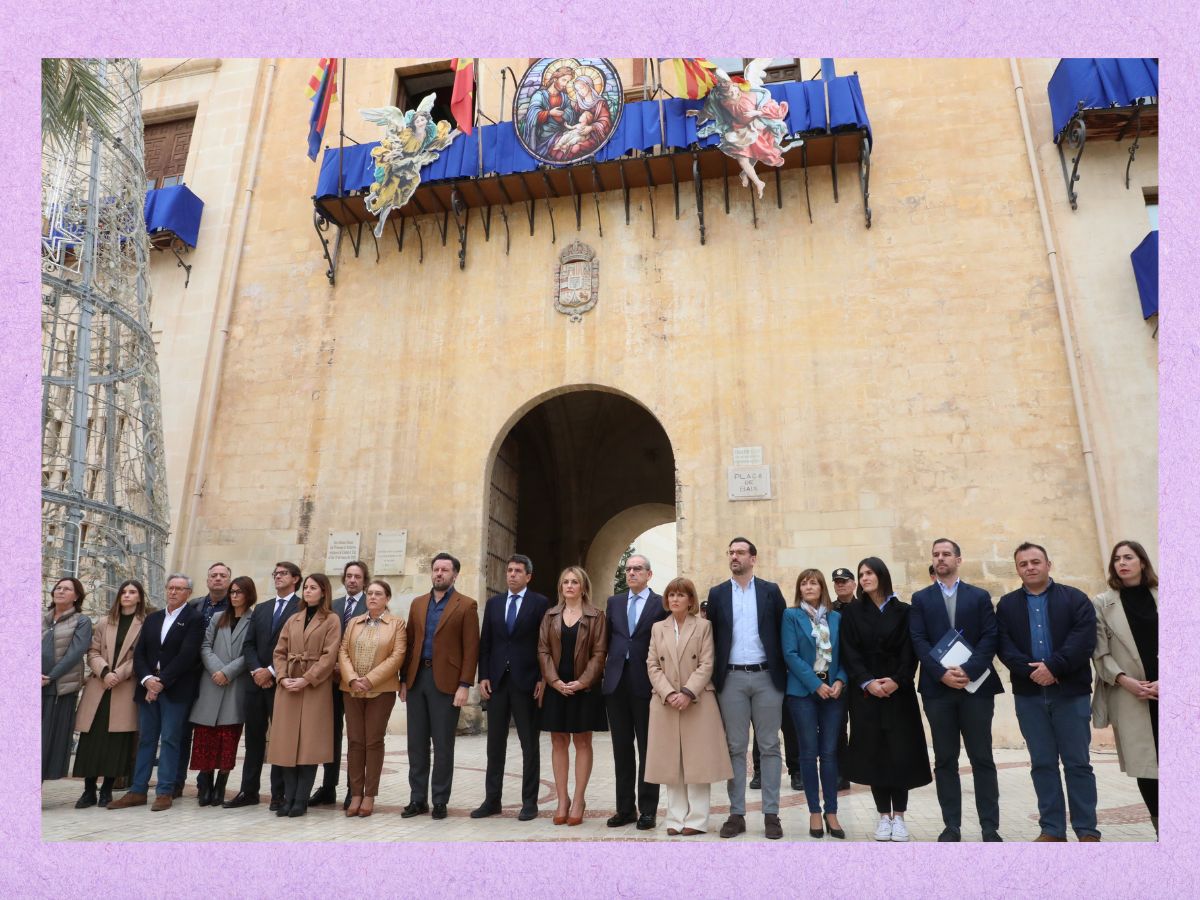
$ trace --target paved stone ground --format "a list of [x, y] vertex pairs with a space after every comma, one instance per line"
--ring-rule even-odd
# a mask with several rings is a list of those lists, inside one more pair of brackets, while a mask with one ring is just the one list
[[[347, 820], [339, 807], [312, 808], [304, 819], [280, 819], [268, 812], [267, 805], [231, 810], [198, 807], [192, 772], [184, 796], [168, 811], [152, 814], [147, 806], [128, 810], [74, 809], [83, 781], [71, 779], [43, 783], [42, 834], [46, 841], [457, 841], [666, 840], [719, 841], [716, 832], [729, 809], [723, 783], [713, 786], [709, 833], [698, 837], [669, 839], [662, 824], [663, 807], [654, 831], [638, 831], [632, 826], [608, 829], [604, 822], [614, 811], [614, 777], [609, 735], [595, 734], [595, 766], [587, 793], [588, 805], [582, 827], [555, 827], [550, 820], [555, 807], [548, 736], [543, 736], [540, 817], [519, 823], [520, 748], [513, 731], [509, 743], [503, 815], [472, 821], [467, 814], [482, 802], [486, 736], [459, 736], [456, 747], [456, 771], [448, 819], [435, 822], [426, 815], [403, 820], [398, 813], [408, 800], [405, 736], [389, 733], [380, 794], [372, 818]], [[1134, 780], [1120, 772], [1115, 753], [1094, 750], [1092, 758], [1098, 781], [1100, 828], [1106, 841], [1155, 841], [1155, 834]], [[1030, 841], [1038, 835], [1036, 807], [1025, 750], [996, 750], [1000, 786], [1002, 835], [1009, 841]], [[857, 785], [839, 797], [839, 817], [850, 841], [870, 840], [877, 820], [869, 788]], [[935, 841], [942, 825], [933, 785], [912, 791], [906, 818], [913, 841]], [[805, 797], [784, 785], [780, 813], [786, 841], [810, 841]], [[973, 819], [973, 792], [968, 767], [963, 767], [964, 841], [978, 841], [981, 833]], [[748, 792], [747, 834], [729, 843], [764, 840], [758, 791]], [[229, 797], [238, 781], [239, 770], [234, 770]]]

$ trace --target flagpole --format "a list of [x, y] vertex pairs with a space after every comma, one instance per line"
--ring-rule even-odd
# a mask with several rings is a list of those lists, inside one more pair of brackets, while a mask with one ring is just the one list
[[479, 127], [480, 107], [481, 103], [479, 58], [474, 58], [472, 72], [473, 84], [472, 88], [474, 129], [476, 133], [478, 156], [478, 177], [483, 177], [483, 155], [481, 131]]
[[338, 178], [337, 185], [339, 200], [344, 193], [343, 171], [344, 151], [344, 142], [345, 134], [344, 130], [345, 106], [346, 58], [341, 59], [341, 89], [339, 97], [340, 116], [339, 135]]

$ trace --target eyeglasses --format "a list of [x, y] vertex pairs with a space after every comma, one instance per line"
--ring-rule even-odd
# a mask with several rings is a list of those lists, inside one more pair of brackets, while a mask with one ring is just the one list
[[169, 586], [166, 588], [167, 592], [184, 592], [191, 590], [186, 586]]
[[273, 576], [274, 578], [291, 576], [291, 572], [284, 570], [278, 570], [273, 572]]

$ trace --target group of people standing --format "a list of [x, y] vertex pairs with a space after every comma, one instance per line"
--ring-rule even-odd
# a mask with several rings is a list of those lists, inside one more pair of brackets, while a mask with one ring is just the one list
[[[984, 841], [1000, 841], [998, 784], [991, 737], [995, 695], [1004, 691], [992, 659], [1008, 668], [1039, 807], [1040, 841], [1066, 841], [1067, 825], [1059, 763], [1065, 776], [1071, 826], [1080, 841], [1097, 841], [1095, 778], [1089, 760], [1091, 723], [1114, 726], [1121, 768], [1137, 780], [1157, 831], [1157, 576], [1141, 544], [1123, 540], [1111, 552], [1107, 592], [1094, 599], [1050, 579], [1050, 556], [1039, 544], [1022, 543], [1013, 556], [1022, 585], [993, 604], [987, 591], [960, 581], [961, 548], [945, 537], [932, 543], [932, 583], [901, 602], [885, 563], [874, 556], [832, 573], [835, 597], [818, 569], [801, 571], [790, 608], [778, 585], [754, 576], [758, 549], [740, 536], [726, 550], [731, 578], [711, 588], [703, 604], [689, 578], [675, 578], [660, 595], [650, 589], [651, 563], [638, 553], [625, 561], [626, 589], [597, 609], [586, 571], [573, 565], [559, 575], [555, 602], [529, 589], [534, 563], [518, 553], [506, 562], [506, 591], [479, 605], [454, 588], [461, 564], [447, 552], [432, 558], [430, 593], [413, 599], [407, 623], [388, 609], [392, 588], [354, 560], [343, 571], [344, 596], [333, 601], [329, 579], [283, 561], [274, 567], [275, 598], [257, 604], [254, 582], [217, 562], [208, 570], [208, 595], [190, 600], [191, 580], [180, 574], [167, 579], [167, 607], [149, 614], [142, 585], [127, 581], [96, 628], [81, 612], [84, 587], [71, 577], [55, 584], [43, 631], [43, 779], [66, 775], [72, 726], [81, 733], [73, 774], [86, 780], [77, 807], [144, 805], [157, 753], [156, 811], [167, 810], [181, 793], [188, 768], [198, 771], [199, 804], [230, 808], [258, 804], [262, 765], [270, 762], [270, 809], [280, 816], [303, 816], [309, 805], [336, 804], [345, 720], [348, 789], [341, 804], [348, 817], [370, 817], [379, 788], [387, 723], [397, 698], [406, 703], [410, 796], [401, 816], [448, 816], [458, 718], [477, 673], [488, 725], [485, 797], [472, 819], [500, 814], [508, 729], [515, 724], [522, 755], [520, 821], [537, 818], [541, 731], [549, 732], [556, 797], [555, 826], [582, 824], [593, 761], [592, 732], [611, 730], [617, 809], [606, 825], [655, 829], [662, 785], [668, 835], [695, 835], [708, 830], [711, 783], [726, 780], [730, 812], [719, 833], [729, 839], [746, 831], [747, 750], [754, 730], [765, 837], [780, 839], [781, 728], [787, 716], [794, 730], [811, 837], [846, 837], [836, 812], [842, 779], [870, 786], [880, 816], [874, 839], [905, 842], [908, 791], [934, 780], [944, 825], [939, 841], [961, 841], [960, 744], [972, 764], [976, 809]], [[246, 748], [239, 791], [224, 799], [244, 727]], [[917, 693], [929, 724], [935, 762], [931, 771]], [[113, 800], [116, 780], [130, 779], [130, 791]]]

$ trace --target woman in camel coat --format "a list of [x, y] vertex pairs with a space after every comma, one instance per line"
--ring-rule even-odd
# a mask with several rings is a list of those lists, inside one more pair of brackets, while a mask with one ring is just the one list
[[344, 704], [348, 745], [347, 772], [352, 801], [346, 810], [346, 817], [367, 817], [372, 814], [383, 765], [386, 728], [400, 688], [398, 673], [404, 662], [406, 649], [406, 623], [401, 617], [391, 614], [387, 607], [392, 595], [391, 585], [377, 578], [366, 589], [366, 613], [348, 622], [339, 650], [340, 689], [345, 693]]
[[1157, 575], [1142, 545], [1133, 541], [1124, 541], [1115, 546], [1110, 557], [1108, 580], [1110, 589], [1093, 599], [1097, 620], [1097, 641], [1094, 657], [1096, 681], [1093, 697], [1093, 723], [1097, 728], [1112, 724], [1121, 770], [1136, 780], [1157, 832], [1158, 809], [1158, 626]]
[[[85, 778], [85, 789], [75, 807], [82, 808], [98, 805], [104, 809], [111, 800], [114, 783], [120, 777], [132, 777], [138, 725], [134, 696], [133, 651], [147, 612], [144, 588], [138, 580], [128, 580], [121, 585], [107, 615], [95, 628], [86, 658], [89, 672], [77, 712], [75, 726], [80, 735], [72, 776]], [[99, 777], [103, 777], [98, 796], [96, 784]]]
[[267, 762], [283, 767], [285, 790], [284, 802], [276, 815], [294, 817], [305, 816], [318, 765], [333, 760], [333, 697], [328, 685], [336, 664], [341, 635], [340, 619], [331, 613], [331, 587], [327, 576], [317, 573], [306, 577], [302, 588], [303, 607], [284, 624], [272, 658], [277, 680]]
[[699, 606], [695, 585], [687, 578], [676, 578], [666, 586], [663, 603], [672, 616], [653, 625], [647, 663], [653, 694], [651, 698], [645, 780], [665, 785], [668, 835], [699, 835], [707, 829], [711, 783], [732, 778], [732, 769], [720, 712], [711, 680], [714, 661], [714, 647], [711, 624], [698, 616]]

